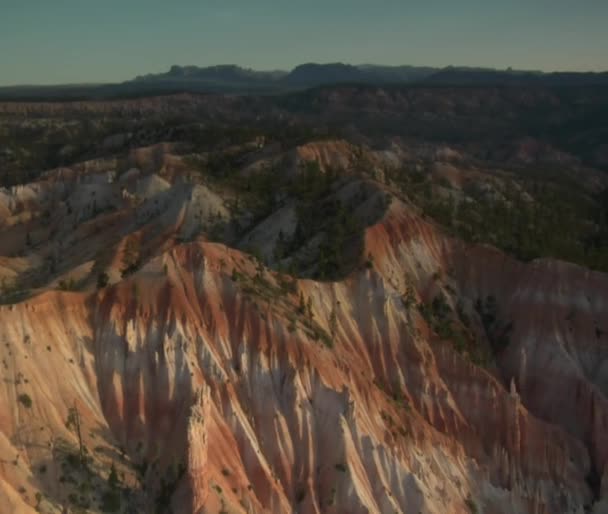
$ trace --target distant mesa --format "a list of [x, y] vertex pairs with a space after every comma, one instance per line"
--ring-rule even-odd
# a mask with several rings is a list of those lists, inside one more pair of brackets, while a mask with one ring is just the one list
[[240, 67], [236, 65], [219, 65], [207, 67], [173, 65], [167, 73], [151, 74], [137, 77], [135, 81], [156, 81], [179, 80], [194, 81], [239, 82], [246, 83], [264, 81], [272, 81], [284, 76], [287, 72], [275, 71], [258, 71]]
[[283, 81], [288, 84], [312, 86], [326, 84], [346, 82], [374, 82], [374, 74], [354, 66], [341, 63], [322, 64], [312, 63], [307, 63], [296, 67], [286, 76], [284, 77]]

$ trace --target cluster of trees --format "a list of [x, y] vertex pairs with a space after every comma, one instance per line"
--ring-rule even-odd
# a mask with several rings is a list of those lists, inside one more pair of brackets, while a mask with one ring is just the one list
[[[215, 181], [216, 185], [227, 187], [234, 196], [233, 209], [238, 212], [245, 211], [251, 214], [254, 223], [270, 215], [286, 202], [295, 200], [297, 221], [294, 233], [290, 235], [280, 232], [273, 256], [278, 261], [296, 254], [314, 237], [322, 234], [315, 265], [317, 278], [324, 279], [336, 278], [347, 268], [356, 263], [360, 256], [362, 228], [360, 223], [351, 213], [348, 207], [335, 198], [334, 194], [338, 173], [332, 169], [322, 170], [316, 161], [309, 162], [293, 177], [282, 172], [281, 166], [274, 166], [263, 169], [244, 177], [237, 173], [241, 156], [239, 152], [228, 155], [217, 155], [204, 162], [195, 163], [202, 175]], [[300, 262], [299, 258], [293, 260], [290, 272], [297, 273]]]
[[141, 264], [141, 248], [139, 239], [135, 236], [130, 236], [125, 243], [122, 260], [122, 268], [121, 273], [123, 277], [129, 276], [137, 270]]
[[115, 131], [126, 130], [124, 120], [121, 125], [102, 120], [94, 120], [87, 117], [73, 119], [35, 123], [25, 123], [13, 122], [0, 127], [0, 149], [11, 158], [3, 163], [0, 155], [0, 187], [8, 187], [29, 182], [36, 179], [42, 171], [84, 160], [95, 153], [98, 143]]
[[465, 191], [466, 197], [458, 202], [453, 194], [438, 194], [430, 178], [418, 175], [404, 180], [400, 184], [406, 191], [409, 197], [422, 208], [424, 214], [432, 218], [466, 241], [474, 243], [489, 243], [525, 261], [541, 257], [550, 257], [572, 262], [601, 271], [608, 271], [608, 191], [593, 198], [580, 188], [567, 187], [557, 182], [533, 180], [506, 181], [503, 187], [497, 187], [492, 191], [473, 186]]
[[297, 199], [296, 209], [297, 223], [293, 236], [287, 244], [283, 245], [285, 254], [294, 253], [317, 234], [323, 234], [318, 250], [315, 278], [326, 280], [338, 278], [358, 262], [362, 248], [362, 226], [345, 205], [333, 195], [335, 182], [338, 178], [337, 171], [330, 169], [324, 172], [320, 170], [317, 161], [308, 164], [306, 168], [290, 186], [290, 194]]

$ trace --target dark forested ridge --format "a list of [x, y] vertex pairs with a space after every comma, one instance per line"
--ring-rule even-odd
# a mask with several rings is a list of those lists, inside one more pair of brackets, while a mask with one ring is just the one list
[[[118, 168], [127, 166], [132, 149], [168, 141], [176, 143], [181, 153], [205, 153], [205, 159], [192, 165], [208, 178], [236, 190], [260, 219], [272, 212], [278, 191], [296, 198], [300, 222], [295, 235], [283, 239], [277, 251], [284, 256], [296, 254], [314, 232], [323, 231], [318, 278], [334, 277], [353, 264], [347, 253], [359, 245], [360, 222], [349, 217], [348, 205], [339, 204], [329, 189], [344, 171], [379, 180], [397, 189], [448, 230], [467, 241], [490, 243], [524, 260], [550, 256], [608, 272], [607, 180], [608, 160], [608, 90], [598, 87], [393, 86], [364, 85], [324, 86], [303, 91], [271, 96], [191, 95], [136, 98], [123, 101], [0, 103], [0, 186], [7, 187], [32, 181], [46, 170], [93, 159], [114, 159]], [[334, 169], [329, 182], [313, 168], [300, 185], [285, 181], [283, 161], [298, 145], [326, 140], [343, 140], [360, 149], [361, 155], [400, 147], [400, 162], [390, 168], [362, 160], [351, 170]], [[252, 158], [250, 141], [259, 140], [283, 158], [260, 174], [243, 181], [239, 170]], [[456, 184], [432, 173], [435, 165], [448, 162], [465, 178]], [[245, 81], [249, 75], [237, 69], [214, 69], [215, 75], [229, 72]], [[446, 148], [457, 157], [441, 155], [441, 148]], [[197, 73], [180, 68], [173, 75]]]

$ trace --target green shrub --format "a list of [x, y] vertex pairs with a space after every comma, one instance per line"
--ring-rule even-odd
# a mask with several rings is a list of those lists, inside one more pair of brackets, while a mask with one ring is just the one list
[[465, 499], [465, 503], [470, 513], [471, 514], [478, 514], [478, 509], [476, 504], [472, 499], [470, 495]]
[[31, 408], [33, 403], [29, 395], [25, 393], [23, 393], [18, 396], [18, 400], [23, 406], [27, 408]]
[[66, 280], [60, 280], [58, 284], [60, 290], [65, 291], [74, 291], [77, 289], [78, 285], [77, 281], [76, 281], [71, 277]]
[[97, 288], [100, 289], [104, 288], [108, 285], [109, 281], [109, 277], [107, 273], [106, 272], [102, 272], [98, 274], [97, 279]]

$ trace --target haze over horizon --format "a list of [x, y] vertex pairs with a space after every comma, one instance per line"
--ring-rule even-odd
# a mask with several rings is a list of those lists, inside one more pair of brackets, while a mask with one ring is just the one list
[[608, 69], [608, 33], [604, 28], [608, 15], [608, 2], [591, 0], [582, 5], [562, 0], [538, 0], [534, 6], [522, 0], [507, 2], [472, 0], [456, 3], [440, 0], [426, 6], [422, 2], [387, 0], [374, 4], [360, 0], [313, 0], [304, 5], [285, 5], [272, 0], [262, 0], [253, 5], [243, 0], [229, 2], [184, 0], [171, 4], [157, 0], [134, 0], [125, 5], [117, 0], [109, 0], [102, 4], [84, 1], [60, 0], [51, 4], [36, 0], [25, 2], [3, 0], [0, 28], [0, 47], [11, 50], [0, 53], [0, 85], [89, 83], [125, 81], [139, 75], [167, 71], [171, 65], [199, 65], [234, 64], [259, 70], [288, 69], [305, 62], [341, 62], [353, 64], [418, 65], [441, 67], [450, 65], [561, 71], [599, 71]]

